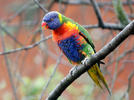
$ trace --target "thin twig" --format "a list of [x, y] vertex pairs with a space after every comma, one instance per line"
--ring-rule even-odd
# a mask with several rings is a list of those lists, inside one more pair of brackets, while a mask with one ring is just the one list
[[61, 59], [63, 54], [61, 53], [56, 62], [56, 64], [52, 73], [47, 83], [44, 87], [43, 89], [40, 97], [39, 100], [42, 100], [43, 96], [44, 95], [46, 90], [50, 83], [55, 74], [57, 68], [61, 61]]
[[101, 15], [99, 8], [95, 0], [90, 0], [91, 3], [93, 7], [97, 17], [98, 21], [98, 25], [102, 27], [104, 26], [104, 25]]
[[124, 60], [123, 63], [134, 63], [134, 60]]
[[35, 3], [46, 13], [49, 11], [47, 9], [43, 7], [44, 6], [40, 4], [38, 0], [34, 0]]
[[[134, 47], [131, 49], [126, 51], [119, 56], [116, 60], [118, 61], [125, 57], [129, 54], [134, 52]], [[124, 66], [121, 66], [118, 72], [118, 76], [119, 76], [125, 67], [125, 64], [122, 65]], [[125, 63], [125, 60], [124, 61]], [[129, 61], [130, 61], [130, 60], [129, 59]]]
[[94, 24], [96, 25], [82, 25], [83, 27], [87, 29], [99, 28], [106, 29], [117, 30], [121, 30], [125, 27], [117, 24], [109, 23], [104, 23], [102, 27], [102, 25]]
[[39, 41], [31, 45], [25, 47], [19, 48], [14, 49], [2, 52], [0, 52], [0, 55], [2, 55], [14, 53], [24, 50], [28, 50], [33, 48], [37, 46], [41, 43], [53, 37], [51, 36], [53, 35], [50, 35], [46, 37], [47, 38], [42, 39]]
[[128, 84], [126, 92], [124, 93], [120, 100], [123, 100], [124, 97], [128, 98], [126, 99], [129, 100], [129, 96], [128, 95], [130, 91], [131, 87], [131, 82], [134, 75], [134, 71], [132, 71], [129, 76], [128, 79]]
[[[14, 84], [13, 77], [10, 67], [7, 55], [4, 55], [5, 62], [8, 73], [9, 78], [12, 89], [15, 100], [19, 100], [17, 94], [16, 89]], [[2, 34], [0, 36], [3, 49], [4, 52], [6, 48], [5, 47], [5, 46]]]
[[[91, 2], [79, 0], [75, 0], [71, 1], [72, 0], [68, 1], [70, 0], [62, 0], [62, 2], [60, 3], [64, 4], [77, 5], [92, 5]], [[97, 2], [99, 7], [104, 7], [105, 5], [108, 6], [112, 6], [112, 2], [108, 2], [110, 1], [106, 2], [102, 2], [104, 3], [100, 2]], [[126, 1], [123, 1], [122, 4], [124, 5], [128, 5], [130, 3]], [[131, 1], [131, 4], [134, 4], [134, 1]], [[60, 0], [55, 0], [57, 2]]]
[[24, 45], [20, 42], [13, 36], [11, 34], [7, 29], [0, 24], [0, 29], [5, 32], [8, 36], [21, 46], [22, 46]]
[[7, 22], [9, 22], [13, 20], [14, 18], [20, 14], [29, 7], [33, 5], [33, 2], [29, 1], [31, 2], [28, 2], [24, 5], [21, 7], [20, 6], [20, 10], [19, 8], [14, 14], [13, 12], [13, 15], [8, 18]]
[[98, 23], [98, 25], [90, 26], [87, 27], [91, 28], [95, 28], [99, 27], [105, 29], [109, 29], [122, 30], [124, 27], [120, 25], [108, 23], [104, 23], [103, 21], [99, 7], [95, 0], [90, 0], [90, 1], [92, 5], [94, 10], [97, 17]]

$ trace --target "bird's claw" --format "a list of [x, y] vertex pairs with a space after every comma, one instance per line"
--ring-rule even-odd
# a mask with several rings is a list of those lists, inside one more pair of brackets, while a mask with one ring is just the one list
[[75, 71], [77, 70], [77, 66], [73, 67], [69, 72], [72, 76], [74, 72]]
[[85, 59], [81, 61], [81, 65], [82, 63], [84, 66], [85, 63], [85, 61], [86, 63], [89, 58], [87, 56]]

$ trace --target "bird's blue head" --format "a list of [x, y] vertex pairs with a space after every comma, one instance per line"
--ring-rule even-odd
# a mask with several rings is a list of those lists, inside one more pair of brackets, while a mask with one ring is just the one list
[[48, 13], [43, 17], [42, 23], [42, 27], [44, 27], [54, 30], [58, 28], [62, 25], [62, 16], [59, 12], [55, 11], [52, 11]]

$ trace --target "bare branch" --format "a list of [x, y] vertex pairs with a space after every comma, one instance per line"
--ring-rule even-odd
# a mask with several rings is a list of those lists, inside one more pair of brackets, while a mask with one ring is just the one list
[[43, 89], [43, 90], [39, 99], [40, 100], [42, 100], [43, 95], [44, 95], [46, 90], [50, 83], [55, 74], [57, 68], [61, 61], [62, 55], [64, 54], [61, 53], [56, 62], [56, 64], [52, 73], [47, 83]]
[[37, 46], [41, 43], [53, 37], [51, 36], [53, 35], [49, 35], [49, 36], [43, 39], [42, 39], [39, 41], [31, 45], [25, 47], [13, 49], [8, 51], [0, 52], [0, 55], [11, 54], [9, 53], [14, 53], [24, 50], [28, 50], [33, 48]]
[[83, 25], [83, 27], [87, 29], [96, 28], [108, 29], [115, 30], [121, 30], [125, 27], [117, 24], [108, 23], [104, 23], [102, 27], [102, 25], [95, 24], [97, 25]]
[[49, 11], [47, 9], [43, 7], [44, 6], [40, 4], [39, 1], [40, 0], [34, 0], [35, 3], [46, 13]]
[[[70, 1], [68, 0], [62, 0], [61, 3], [64, 4], [77, 5], [91, 5], [91, 2], [79, 0]], [[99, 7], [102, 7], [106, 5], [107, 6], [112, 6], [112, 2], [108, 2], [110, 1], [106, 2], [102, 2], [104, 3], [100, 2], [97, 2]], [[122, 5], [128, 5], [129, 3], [130, 2], [126, 2], [129, 0], [121, 2], [124, 4]], [[134, 1], [131, 1], [131, 4], [134, 4]], [[60, 0], [55, 0], [56, 2]]]
[[[129, 91], [130, 93], [131, 86], [131, 82], [134, 75], [134, 71], [132, 71], [129, 76], [128, 79], [128, 84], [126, 92], [125, 92], [121, 98], [121, 100], [123, 100], [124, 97], [130, 98], [128, 96]], [[129, 99], [128, 98], [128, 100], [129, 100]]]
[[[9, 62], [7, 55], [4, 55], [5, 62], [8, 74], [10, 83], [12, 88], [13, 93], [15, 100], [19, 100], [17, 94], [16, 89], [14, 84], [13, 77], [10, 67]], [[5, 50], [5, 46], [2, 34], [0, 36], [3, 49], [4, 52]]]
[[101, 15], [99, 8], [95, 0], [90, 0], [90, 1], [93, 6], [93, 8], [96, 14], [98, 22], [98, 25], [87, 25], [83, 27], [88, 28], [99, 28], [99, 27], [103, 29], [111, 29], [118, 30], [122, 30], [124, 27], [120, 25], [108, 23], [104, 23], [102, 18]]
[[30, 6], [34, 5], [32, 4], [34, 3], [30, 1], [30, 2], [27, 3], [21, 7], [20, 6], [20, 10], [19, 8], [14, 14], [13, 12], [13, 15], [8, 18], [7, 22], [9, 22], [13, 20], [14, 18], [20, 14]]
[[98, 25], [102, 27], [104, 26], [104, 25], [101, 15], [99, 8], [95, 0], [90, 0], [91, 3], [93, 7], [97, 17], [98, 21]]
[[133, 34], [134, 30], [134, 21], [133, 21], [128, 25], [115, 37], [106, 45], [100, 50], [95, 54], [91, 56], [88, 60], [84, 61], [84, 64], [82, 64], [78, 66], [77, 66], [76, 70], [73, 71], [73, 73], [70, 73], [62, 80], [61, 81], [56, 87], [49, 95], [47, 99], [48, 100], [52, 100], [57, 99], [68, 86], [76, 79], [90, 68], [90, 66], [94, 65], [97, 62], [103, 59], [109, 54], [123, 42], [129, 35]]
[[12, 36], [10, 32], [7, 32], [9, 31], [4, 28], [6, 27], [3, 27], [0, 23], [0, 29], [5, 32], [8, 36], [21, 46], [23, 46], [23, 44], [18, 41], [14, 36]]

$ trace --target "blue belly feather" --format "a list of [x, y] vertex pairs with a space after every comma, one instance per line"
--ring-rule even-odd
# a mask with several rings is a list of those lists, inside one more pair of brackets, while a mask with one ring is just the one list
[[69, 59], [75, 62], [79, 62], [85, 58], [85, 56], [79, 51], [83, 49], [84, 45], [81, 45], [77, 43], [80, 41], [76, 40], [80, 37], [76, 37], [72, 36], [64, 40], [60, 40], [58, 44], [58, 45], [60, 48], [64, 53], [67, 57]]

